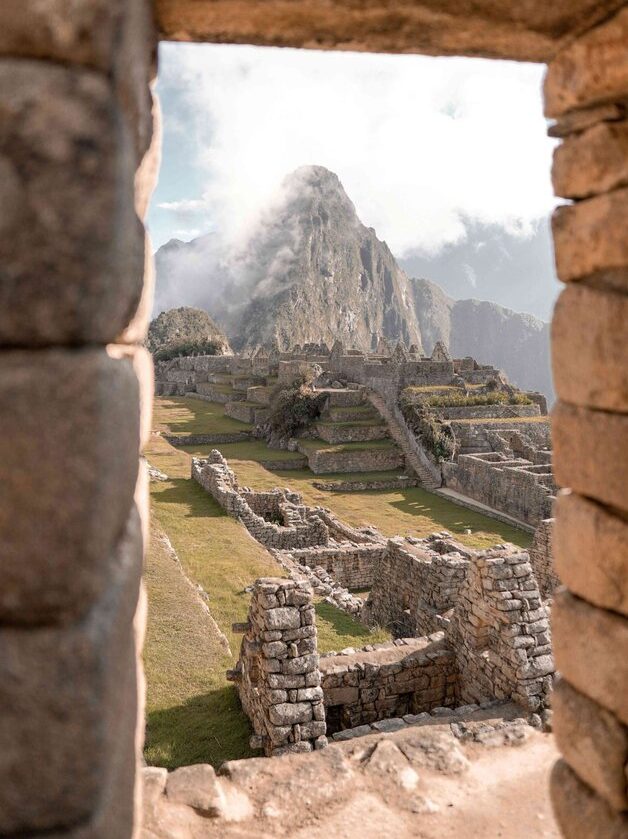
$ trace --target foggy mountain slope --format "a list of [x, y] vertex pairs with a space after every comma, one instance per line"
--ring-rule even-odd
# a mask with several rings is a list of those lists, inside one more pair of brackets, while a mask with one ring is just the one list
[[350, 346], [370, 351], [376, 335], [421, 345], [420, 335], [412, 303], [412, 295], [406, 274], [399, 268], [387, 245], [360, 221], [336, 174], [320, 166], [301, 167], [284, 180], [281, 202], [268, 209], [244, 248], [228, 254], [222, 253], [218, 242], [210, 236], [183, 246], [175, 240], [160, 248], [156, 256], [157, 282], [155, 311], [177, 304], [203, 306], [225, 329], [235, 350], [277, 342], [282, 349], [298, 343], [342, 340]]
[[234, 347], [240, 348], [277, 342], [283, 349], [297, 343], [324, 341], [331, 345], [336, 338], [362, 350], [370, 350], [377, 334], [420, 345], [420, 336], [413, 310], [408, 280], [385, 243], [377, 239], [375, 232], [361, 223], [337, 176], [323, 167], [307, 166], [297, 170], [284, 181], [285, 202], [263, 219], [259, 230], [238, 262], [239, 291], [250, 301], [231, 316], [229, 326]]
[[539, 390], [552, 400], [554, 395], [551, 375], [549, 341], [549, 325], [528, 314], [515, 312], [492, 302], [470, 299], [453, 301], [436, 283], [423, 279], [412, 279], [416, 313], [427, 353], [431, 351], [436, 341], [441, 340], [448, 344], [453, 357], [472, 356], [481, 363], [490, 363], [503, 370], [512, 383], [523, 389]]
[[465, 218], [466, 237], [458, 243], [449, 245], [436, 255], [428, 256], [409, 254], [397, 261], [410, 277], [428, 277], [442, 287], [444, 291], [454, 299], [474, 298], [492, 301], [515, 311], [528, 312], [543, 320], [550, 320], [552, 307], [561, 287], [555, 275], [549, 219], [542, 219], [527, 236], [518, 235], [495, 224], [487, 224]]
[[321, 166], [305, 166], [285, 178], [280, 200], [268, 208], [244, 246], [227, 248], [215, 233], [184, 243], [174, 239], [157, 252], [156, 310], [184, 305], [205, 309], [226, 333], [234, 350], [276, 343], [283, 349], [308, 342], [326, 342], [329, 346], [338, 337], [349, 347], [371, 350], [376, 335], [419, 345], [429, 355], [436, 340], [443, 340], [455, 356], [469, 355], [500, 368], [520, 387], [540, 390], [552, 399], [548, 325], [530, 315], [521, 314], [494, 303], [471, 300], [454, 300], [437, 284], [427, 280], [409, 280], [386, 245], [378, 239], [374, 230], [363, 225], [336, 175]]

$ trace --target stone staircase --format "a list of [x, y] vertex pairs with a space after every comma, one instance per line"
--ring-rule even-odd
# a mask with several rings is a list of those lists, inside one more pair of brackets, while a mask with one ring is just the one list
[[411, 469], [419, 479], [424, 488], [432, 490], [442, 486], [442, 479], [439, 468], [430, 461], [428, 456], [407, 425], [401, 413], [398, 409], [391, 408], [379, 394], [369, 390], [366, 394], [369, 401], [386, 422], [391, 436], [403, 452], [407, 469]]

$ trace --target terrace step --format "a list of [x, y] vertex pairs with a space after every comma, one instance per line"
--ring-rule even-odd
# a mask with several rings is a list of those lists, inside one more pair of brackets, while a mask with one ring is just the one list
[[337, 422], [344, 422], [368, 420], [370, 419], [379, 420], [379, 415], [368, 402], [363, 404], [354, 406], [346, 406], [334, 407], [330, 406], [327, 411], [330, 420]]
[[422, 486], [428, 489], [434, 489], [442, 485], [442, 481], [437, 467], [431, 464], [427, 455], [401, 417], [396, 416], [380, 395], [372, 391], [367, 391], [367, 398], [380, 415], [386, 422], [391, 436], [403, 453], [407, 470], [411, 469], [421, 481]]
[[322, 421], [315, 426], [319, 437], [323, 440], [331, 444], [340, 444], [354, 442], [361, 442], [386, 439], [390, 436], [386, 425], [380, 421], [380, 422], [349, 424], [351, 423], [336, 423]]
[[307, 456], [310, 470], [315, 474], [370, 472], [377, 472], [393, 470], [403, 466], [403, 456], [400, 450], [392, 441], [386, 446], [387, 441], [373, 441], [379, 444], [374, 446], [367, 443], [350, 443], [338, 445], [327, 445], [321, 440], [299, 441], [299, 451]]
[[236, 392], [228, 385], [209, 382], [205, 382], [196, 384], [196, 392], [208, 398], [213, 402], [224, 404], [234, 401], [245, 401], [246, 395], [244, 392], [240, 393]]
[[362, 390], [352, 389], [321, 389], [321, 392], [325, 392], [329, 396], [328, 403], [329, 407], [346, 407], [359, 406], [365, 403], [365, 398]]
[[234, 400], [225, 404], [225, 415], [245, 423], [254, 424], [258, 424], [264, 422], [267, 418], [270, 410], [264, 406], [259, 404], [241, 400]]

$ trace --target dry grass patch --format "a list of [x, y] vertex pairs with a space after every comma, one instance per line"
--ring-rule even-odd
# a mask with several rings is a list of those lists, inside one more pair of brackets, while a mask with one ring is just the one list
[[181, 436], [203, 434], [227, 433], [249, 431], [253, 426], [224, 415], [225, 405], [192, 398], [182, 397], [176, 397], [166, 398], [155, 398], [154, 407], [153, 426], [154, 430], [169, 434]]

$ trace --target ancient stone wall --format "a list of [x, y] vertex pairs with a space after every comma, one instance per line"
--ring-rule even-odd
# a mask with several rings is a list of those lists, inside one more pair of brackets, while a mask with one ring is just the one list
[[328, 547], [316, 547], [294, 550], [290, 552], [292, 558], [301, 565], [313, 568], [321, 567], [331, 575], [338, 584], [349, 589], [367, 589], [371, 587], [375, 576], [379, 576], [382, 562], [387, 551], [386, 544], [366, 544], [356, 545], [348, 543], [341, 543]]
[[317, 650], [315, 618], [311, 586], [280, 578], [260, 578], [254, 585], [246, 630], [242, 642], [238, 668], [228, 674], [236, 683], [241, 703], [251, 722], [254, 730], [253, 745], [264, 750], [267, 756], [310, 751], [327, 745], [325, 716]]
[[441, 540], [437, 537], [424, 540], [395, 538], [388, 541], [386, 551], [378, 563], [369, 596], [361, 618], [369, 624], [387, 627], [397, 638], [426, 635], [442, 629], [441, 617], [456, 603], [459, 590], [464, 581], [468, 565], [469, 552], [455, 543]]
[[330, 449], [321, 449], [314, 451], [308, 451], [308, 461], [309, 467], [314, 474], [341, 472], [386, 471], [403, 467], [403, 456], [399, 449], [392, 447], [386, 448], [374, 448], [351, 450], [344, 450], [339, 454]]
[[138, 456], [151, 431], [152, 361], [142, 348], [151, 302], [152, 249], [142, 224], [155, 180], [159, 154], [158, 129], [153, 133], [151, 85], [156, 73], [156, 42], [150, 1], [78, 3], [1, 3], [0, 10], [0, 453], [2, 464], [0, 595], [0, 836], [131, 837], [134, 820], [134, 786], [143, 730], [143, 687], [139, 659], [146, 604], [140, 586], [148, 511], [146, 471]]
[[529, 550], [530, 563], [543, 599], [551, 598], [560, 583], [554, 567], [553, 554], [553, 538], [554, 518], [542, 520], [535, 532], [533, 542]]
[[389, 718], [425, 712], [437, 707], [452, 707], [456, 704], [458, 676], [455, 654], [445, 643], [442, 632], [428, 637], [404, 639], [393, 643], [380, 644], [358, 651], [320, 656], [321, 683], [326, 711], [327, 734]]
[[443, 463], [443, 476], [447, 487], [517, 519], [529, 525], [537, 526], [542, 520], [552, 516], [552, 507], [556, 490], [550, 465], [537, 465], [521, 458], [509, 458], [501, 452], [459, 455], [457, 463]]
[[192, 458], [191, 476], [206, 490], [228, 514], [240, 520], [255, 539], [268, 548], [283, 550], [328, 544], [329, 532], [323, 521], [314, 513], [306, 515], [299, 496], [279, 490], [269, 493], [260, 493], [241, 489], [235, 475], [219, 452], [214, 449], [207, 460]]
[[554, 669], [551, 647], [548, 614], [544, 605], [526, 552], [503, 551], [495, 549], [480, 553], [469, 563], [467, 573], [445, 632], [446, 639], [455, 651], [460, 678], [460, 698], [463, 703], [478, 703], [493, 698], [514, 700], [523, 707], [532, 711], [542, 710], [547, 705]]
[[234, 356], [200, 356], [175, 358], [168, 361], [160, 361], [155, 364], [155, 394], [160, 395], [183, 395], [188, 392], [196, 392], [196, 384], [204, 384], [211, 381], [212, 374], [231, 374], [236, 363]]

